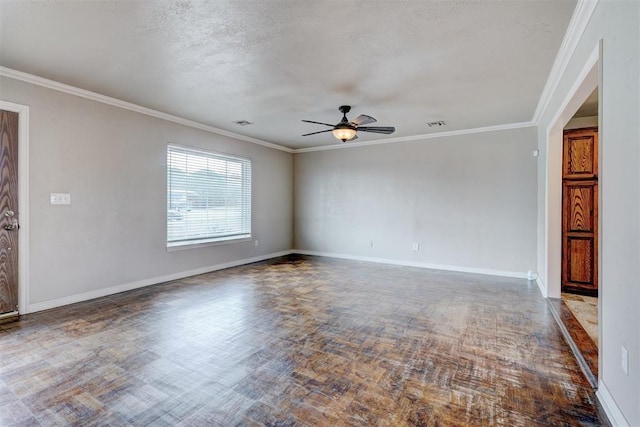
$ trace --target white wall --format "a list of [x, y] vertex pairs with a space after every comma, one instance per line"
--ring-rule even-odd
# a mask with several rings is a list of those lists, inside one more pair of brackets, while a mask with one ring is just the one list
[[[538, 138], [534, 127], [397, 143], [294, 154], [295, 249], [460, 268], [523, 274], [536, 269], [536, 182], [537, 159], [532, 155]], [[420, 244], [419, 252], [412, 251], [414, 241]]]
[[[545, 179], [548, 154], [557, 151], [554, 140], [547, 144], [547, 130], [558, 113], [594, 49], [602, 39], [600, 90], [600, 174], [599, 178], [601, 227], [600, 276], [600, 326], [601, 334], [599, 384], [599, 396], [612, 405], [617, 422], [634, 426], [640, 425], [640, 291], [640, 127], [640, 1], [600, 1], [541, 120], [539, 145], [541, 153], [538, 190], [540, 195], [538, 271], [545, 271], [548, 263], [543, 240], [547, 234], [545, 215], [548, 198]], [[630, 363], [629, 375], [625, 375], [621, 368], [621, 346], [628, 348]]]
[[[102, 290], [179, 273], [288, 250], [292, 247], [292, 154], [191, 128], [8, 78], [0, 78], [2, 100], [30, 106], [30, 177], [29, 306], [47, 307], [47, 302], [75, 296], [99, 294]], [[171, 142], [252, 158], [253, 181], [253, 234], [260, 244], [256, 249], [251, 241], [169, 252], [166, 248], [166, 145]], [[72, 202], [70, 206], [53, 206], [48, 203], [50, 192], [70, 192]]]

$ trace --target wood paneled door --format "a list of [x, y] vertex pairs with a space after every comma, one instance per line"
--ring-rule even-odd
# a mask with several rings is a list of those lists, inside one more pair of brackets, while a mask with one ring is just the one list
[[0, 320], [8, 315], [17, 314], [18, 306], [18, 117], [18, 113], [0, 110]]
[[562, 291], [591, 295], [598, 295], [598, 274], [597, 270], [598, 262], [598, 148], [598, 132], [596, 127], [586, 129], [564, 131], [563, 154], [562, 232]]

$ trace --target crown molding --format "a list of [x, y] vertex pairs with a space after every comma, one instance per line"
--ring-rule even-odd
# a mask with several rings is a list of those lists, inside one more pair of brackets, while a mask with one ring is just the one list
[[94, 92], [2, 66], [0, 66], [0, 76], [6, 77], [76, 96], [146, 115], [189, 127], [282, 151], [289, 153], [300, 153], [367, 146], [420, 140], [468, 134], [520, 128], [534, 126], [533, 122], [525, 122], [469, 129], [460, 130], [378, 140], [344, 144], [338, 144], [298, 149], [294, 149], [262, 140], [231, 132], [149, 108]]
[[578, 0], [578, 3], [573, 14], [548, 78], [534, 114], [532, 121], [535, 125], [539, 125], [543, 114], [545, 113], [549, 106], [551, 99], [557, 88], [561, 78], [574, 52], [599, 1], [600, 0]]
[[350, 143], [343, 143], [325, 146], [295, 149], [292, 151], [295, 153], [301, 153], [330, 150], [351, 148], [394, 143], [416, 141], [420, 140], [440, 138], [480, 133], [532, 127], [537, 126], [532, 122], [519, 122], [517, 123], [506, 124], [484, 127], [458, 130], [411, 136], [385, 139], [373, 141], [369, 141]]
[[83, 98], [153, 117], [207, 132], [216, 134], [290, 153], [295, 152], [291, 148], [228, 131], [149, 108], [115, 98], [48, 79], [31, 74], [0, 66], [0, 76], [3, 76]]

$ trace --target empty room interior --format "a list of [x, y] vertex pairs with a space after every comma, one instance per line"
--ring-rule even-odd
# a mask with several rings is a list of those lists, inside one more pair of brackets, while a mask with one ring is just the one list
[[36, 1], [0, 1], [0, 425], [387, 426], [535, 426], [539, 425], [640, 426], [640, 2], [635, 0], [371, 1]]

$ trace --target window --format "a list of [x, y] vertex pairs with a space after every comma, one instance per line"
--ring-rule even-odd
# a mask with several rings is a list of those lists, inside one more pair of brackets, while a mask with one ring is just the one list
[[251, 160], [235, 157], [169, 144], [167, 150], [167, 247], [233, 240], [251, 237]]

